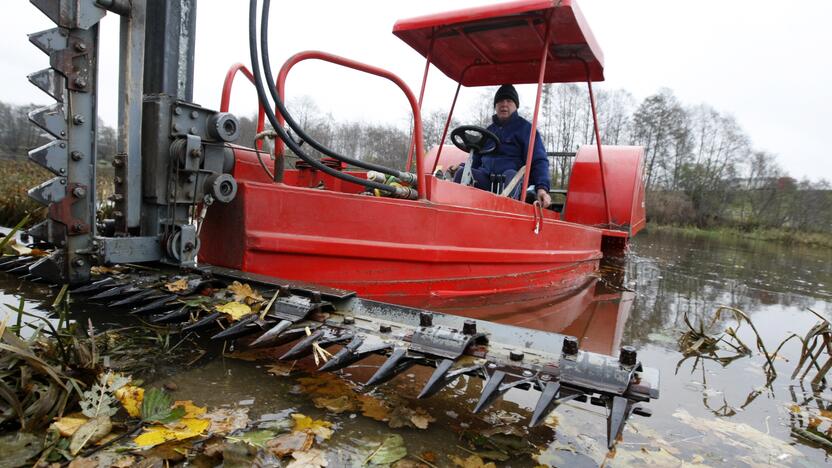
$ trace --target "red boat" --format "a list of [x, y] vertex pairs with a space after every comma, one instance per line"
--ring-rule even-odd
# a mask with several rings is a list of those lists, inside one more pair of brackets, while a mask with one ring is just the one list
[[[233, 174], [238, 183], [238, 194], [230, 204], [212, 206], [202, 228], [201, 262], [288, 279], [302, 280], [355, 291], [364, 297], [399, 304], [438, 309], [504, 304], [525, 298], [550, 298], [585, 284], [603, 256], [618, 254], [644, 225], [643, 148], [600, 145], [591, 82], [603, 80], [603, 55], [575, 2], [534, 0], [514, 2], [397, 21], [392, 32], [427, 58], [419, 97], [424, 95], [430, 64], [458, 83], [457, 95], [461, 87], [538, 83], [532, 126], [536, 129], [543, 83], [587, 82], [598, 144], [580, 148], [576, 155], [565, 202], [559, 212], [435, 177], [434, 170], [460, 156], [440, 147], [429, 160], [423, 148], [418, 99], [403, 81], [388, 71], [322, 52], [304, 52], [291, 57], [280, 71], [276, 86], [283, 97], [285, 77], [296, 63], [309, 59], [324, 60], [391, 80], [403, 90], [414, 112], [413, 149], [416, 171], [413, 187], [414, 199], [367, 196], [364, 186], [341, 179], [304, 164], [282, 171], [282, 144], [277, 143], [278, 170], [267, 152], [236, 146]], [[231, 83], [237, 71], [248, 72], [241, 64], [230, 70], [223, 93], [223, 110], [227, 109]], [[359, 178], [367, 178], [367, 172], [347, 171], [340, 161], [327, 161], [328, 166]], [[521, 181], [524, 194], [529, 175]], [[447, 121], [453, 116], [453, 103]]]

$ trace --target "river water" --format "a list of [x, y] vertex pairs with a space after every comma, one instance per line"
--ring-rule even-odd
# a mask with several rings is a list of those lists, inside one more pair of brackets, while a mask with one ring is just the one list
[[[808, 309], [828, 319], [832, 318], [832, 252], [813, 248], [657, 232], [639, 234], [625, 262], [603, 266], [598, 280], [555, 304], [547, 304], [553, 318], [564, 317], [558, 331], [580, 337], [584, 349], [615, 354], [619, 345], [635, 345], [643, 364], [661, 370], [661, 398], [649, 404], [653, 417], [633, 416], [614, 452], [606, 450], [606, 426], [603, 410], [580, 403], [561, 405], [545, 426], [528, 430], [524, 425], [537, 398], [536, 391], [511, 391], [488, 410], [474, 416], [470, 410], [478, 399], [481, 381], [464, 379], [425, 402], [415, 398], [431, 371], [417, 368], [372, 391], [394, 408], [403, 407], [434, 418], [426, 430], [411, 427], [396, 428], [352, 410], [338, 414], [316, 407], [309, 389], [332, 384], [326, 378], [310, 385], [310, 363], [300, 362], [290, 377], [269, 374], [269, 362], [234, 359], [216, 350], [192, 365], [161, 365], [145, 373], [145, 385], [176, 384], [176, 399], [190, 399], [201, 406], [247, 408], [251, 419], [280, 419], [295, 411], [334, 423], [335, 435], [322, 445], [332, 466], [351, 466], [366, 458], [365, 443], [395, 432], [403, 436], [409, 453], [434, 460], [435, 466], [452, 466], [451, 456], [468, 457], [479, 434], [486, 434], [512, 457], [495, 463], [499, 466], [636, 466], [815, 466], [828, 463], [830, 451], [820, 439], [832, 436], [832, 394], [826, 385], [813, 390], [809, 383], [814, 372], [803, 382], [790, 378], [802, 350], [797, 339], [785, 344], [773, 362], [778, 375], [768, 386], [764, 356], [755, 349], [756, 337], [748, 324], [740, 324], [736, 335], [755, 352], [722, 362], [711, 355], [686, 357], [680, 350], [679, 337], [688, 329], [684, 317], [696, 327], [703, 319], [708, 323], [721, 305], [740, 309], [750, 317], [769, 352], [792, 333], [804, 336], [820, 319]], [[16, 305], [23, 296], [27, 309], [43, 314], [55, 292], [43, 286], [27, 284], [0, 273], [0, 302]], [[72, 317], [84, 323], [130, 322], [117, 312], [75, 302]], [[363, 382], [379, 361], [371, 361], [339, 375], [337, 381]], [[711, 327], [716, 332], [737, 324], [728, 314]], [[730, 357], [730, 348], [723, 344], [718, 356]], [[473, 448], [485, 456], [496, 452], [485, 447]]]

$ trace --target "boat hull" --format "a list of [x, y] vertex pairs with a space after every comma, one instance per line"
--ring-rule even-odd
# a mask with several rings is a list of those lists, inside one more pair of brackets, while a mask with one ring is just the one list
[[[430, 200], [404, 200], [360, 195], [350, 187], [334, 187], [335, 181], [317, 180], [302, 171], [286, 171], [286, 183], [276, 184], [263, 178], [247, 159], [238, 157], [235, 175], [239, 184], [237, 197], [228, 205], [212, 205], [203, 227], [200, 261], [239, 270], [353, 290], [367, 298], [405, 305], [442, 309], [468, 303], [469, 307], [555, 294], [576, 287], [596, 270], [601, 254], [602, 230], [558, 220], [555, 212], [544, 211], [542, 220], [532, 206], [469, 187], [429, 178]], [[310, 188], [322, 185], [330, 189]]]

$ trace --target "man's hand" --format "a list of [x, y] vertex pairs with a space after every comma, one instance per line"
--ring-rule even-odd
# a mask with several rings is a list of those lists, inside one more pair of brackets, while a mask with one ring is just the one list
[[551, 197], [546, 189], [541, 188], [536, 190], [537, 199], [540, 203], [543, 208], [547, 208], [551, 205], [552, 201]]

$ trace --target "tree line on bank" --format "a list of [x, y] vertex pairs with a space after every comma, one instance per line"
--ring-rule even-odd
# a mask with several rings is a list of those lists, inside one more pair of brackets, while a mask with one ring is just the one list
[[[626, 90], [595, 91], [601, 143], [612, 145], [639, 145], [645, 147], [645, 177], [648, 217], [656, 222], [704, 227], [731, 226], [747, 229], [783, 227], [811, 231], [832, 231], [832, 185], [827, 181], [794, 180], [778, 163], [774, 154], [754, 148], [750, 139], [733, 117], [704, 104], [684, 105], [667, 89], [663, 89], [639, 102]], [[322, 113], [312, 98], [305, 96], [291, 100], [288, 106], [294, 117], [312, 137], [339, 153], [399, 168], [403, 167], [411, 142], [410, 123], [405, 117], [398, 124], [336, 120], [331, 114]], [[548, 151], [571, 153], [583, 144], [596, 144], [586, 86], [574, 84], [544, 85], [538, 128]], [[47, 141], [42, 131], [28, 122], [27, 113], [38, 106], [18, 106], [0, 103], [0, 157], [23, 158], [28, 150]], [[486, 126], [491, 120], [493, 89], [483, 89], [471, 109], [455, 114], [451, 128], [467, 122]], [[447, 115], [442, 109], [422, 113], [425, 149], [439, 144]], [[110, 160], [115, 153], [116, 131], [99, 121], [99, 160]], [[552, 160], [552, 187], [567, 188], [572, 158], [555, 156]], [[240, 118], [242, 126], [241, 144], [252, 145], [256, 133], [254, 116]], [[532, 116], [532, 108], [524, 102], [520, 115]], [[305, 145], [307, 153], [317, 153]]]

